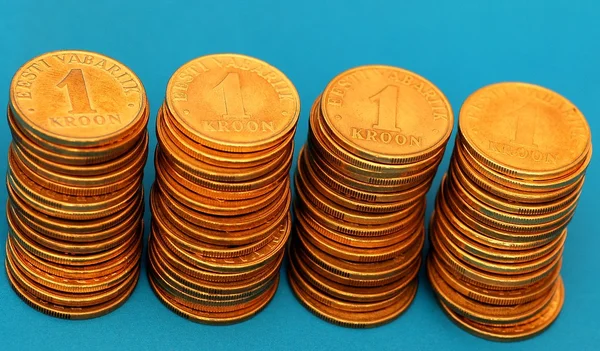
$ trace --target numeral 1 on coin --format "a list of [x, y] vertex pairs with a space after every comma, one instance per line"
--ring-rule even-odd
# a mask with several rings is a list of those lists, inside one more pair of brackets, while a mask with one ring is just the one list
[[56, 85], [60, 88], [66, 87], [68, 94], [71, 106], [70, 114], [78, 114], [95, 113], [96, 111], [92, 109], [82, 69], [71, 69], [64, 79]]
[[238, 73], [228, 73], [227, 76], [213, 89], [221, 89], [224, 101], [225, 111], [223, 118], [233, 119], [234, 118], [250, 118], [250, 115], [246, 114], [245, 111], [241, 91], [241, 87]]
[[538, 110], [536, 106], [534, 109], [529, 109], [525, 106], [511, 113], [516, 118], [515, 129], [515, 133], [513, 141], [515, 143], [523, 146], [538, 147], [534, 142], [534, 136], [535, 134], [538, 115]]
[[377, 123], [373, 125], [373, 128], [392, 131], [396, 130], [400, 130], [399, 125], [400, 123], [397, 109], [398, 93], [398, 87], [393, 85], [388, 85], [376, 94], [370, 97], [370, 101], [378, 104], [378, 110]]

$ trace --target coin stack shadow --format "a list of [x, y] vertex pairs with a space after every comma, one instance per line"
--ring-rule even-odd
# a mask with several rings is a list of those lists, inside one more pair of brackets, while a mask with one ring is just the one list
[[323, 117], [319, 97], [311, 109], [308, 142], [300, 153], [295, 181], [297, 197], [294, 208], [296, 221], [290, 256], [289, 278], [293, 290], [303, 305], [319, 317], [338, 325], [361, 328], [381, 325], [400, 315], [411, 303], [417, 291], [417, 274], [419, 270], [424, 236], [425, 197], [445, 149], [447, 138], [438, 149], [429, 150], [428, 157], [399, 165], [378, 163], [361, 157], [347, 150], [335, 140], [330, 129]]
[[[482, 139], [482, 145], [490, 145], [495, 140], [508, 138], [507, 132], [491, 123], [489, 133], [482, 127], [478, 130], [464, 121], [479, 119], [469, 112], [469, 103], [465, 102], [460, 115], [460, 127], [449, 169], [438, 192], [429, 232], [432, 248], [427, 263], [429, 279], [443, 309], [454, 322], [468, 331], [485, 338], [500, 340], [516, 340], [533, 336], [548, 327], [560, 313], [564, 297], [564, 287], [560, 275], [563, 247], [567, 233], [566, 228], [574, 213], [584, 181], [585, 170], [591, 157], [591, 139], [588, 133], [584, 152], [567, 169], [544, 176], [530, 169], [531, 176], [520, 174], [492, 158], [498, 155], [521, 162], [527, 162], [526, 152], [531, 152], [531, 168], [543, 156], [540, 150], [528, 151], [527, 146], [506, 146], [503, 152], [496, 153], [494, 148], [481, 148], [472, 141], [472, 135], [484, 135], [492, 141]], [[521, 97], [538, 95], [547, 97], [547, 103], [557, 104], [560, 98], [554, 93], [538, 87], [517, 83], [504, 83], [482, 89], [473, 95], [474, 102], [480, 96], [494, 106], [502, 106], [486, 93], [500, 99], [505, 95], [514, 93]], [[549, 135], [559, 116], [537, 116], [530, 114], [518, 118], [531, 120], [545, 118], [550, 121]], [[575, 116], [575, 122], [585, 124], [583, 117]], [[472, 109], [482, 110], [477, 101]], [[511, 116], [496, 116], [496, 121]], [[552, 162], [544, 162], [546, 166], [552, 166]], [[576, 133], [586, 131], [585, 126]], [[496, 88], [501, 94], [493, 94]]]
[[16, 293], [33, 308], [53, 316], [69, 319], [80, 319], [96, 317], [112, 311], [126, 301], [136, 285], [139, 276], [143, 228], [143, 191], [142, 186], [143, 170], [147, 157], [148, 136], [146, 129], [148, 118], [148, 106], [145, 100], [142, 112], [130, 127], [112, 136], [110, 143], [87, 144], [84, 148], [62, 144], [37, 134], [9, 107], [7, 115], [13, 139], [9, 151], [7, 218], [9, 226], [7, 245], [6, 270], [11, 284]]
[[156, 180], [151, 193], [152, 231], [149, 247], [150, 282], [158, 298], [175, 313], [194, 321], [213, 324], [224, 324], [242, 321], [259, 312], [273, 297], [279, 283], [279, 272], [291, 226], [290, 204], [291, 200], [289, 174], [293, 153], [293, 139], [295, 128], [281, 136], [266, 148], [249, 152], [230, 152], [225, 145], [212, 148], [194, 140], [189, 131], [174, 118], [165, 103], [157, 116], [157, 134], [158, 144], [155, 156]]

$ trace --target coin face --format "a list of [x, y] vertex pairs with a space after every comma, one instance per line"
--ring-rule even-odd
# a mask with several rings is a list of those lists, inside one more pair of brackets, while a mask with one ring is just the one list
[[507, 174], [522, 177], [558, 177], [571, 170], [585, 159], [590, 147], [590, 129], [582, 113], [570, 102], [558, 94], [548, 89], [531, 84], [510, 82], [491, 85], [478, 90], [467, 99], [461, 109], [459, 122], [460, 130], [466, 142], [490, 167]]
[[447, 99], [432, 83], [412, 72], [398, 68], [387, 66], [362, 66], [344, 72], [329, 83], [321, 97], [321, 108], [324, 119], [332, 134], [343, 146], [363, 157], [375, 161], [391, 164], [406, 163], [427, 158], [444, 146], [451, 133], [453, 124], [453, 114]]
[[234, 54], [217, 54], [197, 58], [184, 65], [175, 72], [167, 87], [167, 107], [177, 123], [181, 125], [184, 132], [191, 138], [205, 145], [224, 151], [255, 151], [270, 147], [284, 135], [294, 128], [298, 119], [300, 106], [298, 93], [288, 78], [281, 72], [265, 62], [251, 57]]
[[63, 145], [88, 146], [105, 144], [116, 140], [136, 125], [145, 107], [145, 92], [141, 82], [131, 70], [118, 61], [96, 53], [81, 51], [56, 51], [39, 56], [28, 62], [19, 69], [13, 78], [10, 91], [11, 107], [21, 125], [44, 138]]

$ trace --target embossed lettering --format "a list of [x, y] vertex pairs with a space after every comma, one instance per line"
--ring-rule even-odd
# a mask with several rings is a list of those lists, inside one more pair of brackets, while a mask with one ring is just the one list
[[554, 153], [547, 152], [543, 152], [533, 148], [529, 148], [525, 146], [517, 145], [513, 145], [504, 143], [489, 141], [488, 147], [490, 151], [512, 157], [524, 159], [530, 159], [536, 162], [542, 162], [546, 163], [555, 164], [558, 158], [558, 154]]
[[239, 119], [233, 121], [229, 120], [207, 121], [202, 121], [201, 124], [204, 131], [209, 132], [230, 132], [232, 133], [241, 132], [262, 133], [275, 131], [275, 126], [273, 121], [244, 120]]
[[112, 125], [121, 124], [122, 122], [120, 116], [117, 114], [109, 114], [107, 115], [96, 115], [90, 116], [86, 115], [74, 116], [54, 117], [50, 117], [48, 120], [49, 125], [52, 127], [62, 128], [73, 127], [82, 127], [95, 126]]
[[394, 143], [400, 146], [404, 146], [406, 145], [418, 147], [422, 146], [422, 137], [411, 135], [405, 135], [398, 132], [388, 131], [380, 131], [371, 129], [367, 130], [362, 129], [353, 127], [351, 131], [353, 139], [370, 141], [380, 143], [387, 144]]

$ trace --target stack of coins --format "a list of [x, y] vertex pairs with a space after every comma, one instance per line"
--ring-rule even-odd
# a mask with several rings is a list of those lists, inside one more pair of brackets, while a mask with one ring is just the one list
[[198, 322], [220, 324], [241, 321], [257, 313], [271, 300], [278, 286], [280, 267], [291, 228], [289, 171], [293, 155], [293, 139], [299, 112], [299, 97], [292, 83], [277, 69], [262, 61], [241, 55], [221, 54], [196, 58], [178, 69], [168, 84], [166, 101], [157, 117], [157, 131], [158, 145], [155, 156], [156, 180], [151, 194], [152, 230], [149, 247], [150, 282], [158, 298], [175, 313]]
[[121, 305], [134, 290], [139, 274], [143, 227], [143, 209], [142, 176], [147, 154], [148, 136], [146, 130], [148, 118], [148, 104], [144, 89], [138, 78], [124, 65], [110, 58], [95, 53], [78, 51], [60, 51], [42, 55], [32, 60], [19, 69], [12, 82], [7, 117], [13, 138], [9, 152], [7, 217], [9, 226], [6, 265], [9, 280], [16, 293], [33, 308], [53, 316], [72, 319], [90, 318], [107, 313]]
[[448, 102], [442, 93], [427, 80], [409, 71], [389, 66], [362, 66], [342, 73], [333, 80], [314, 104], [310, 116], [310, 128], [307, 146], [300, 153], [295, 181], [297, 198], [294, 208], [297, 223], [291, 252], [289, 274], [291, 286], [301, 303], [318, 316], [333, 323], [351, 327], [368, 327], [380, 325], [400, 315], [410, 304], [415, 296], [424, 236], [425, 197], [443, 154], [453, 126], [453, 115]]
[[564, 288], [560, 275], [563, 247], [567, 233], [566, 227], [573, 215], [583, 185], [585, 171], [591, 157], [591, 139], [590, 130], [582, 114], [566, 99], [542, 87], [521, 83], [503, 83], [486, 87], [476, 92], [465, 101], [460, 114], [460, 131], [449, 170], [438, 193], [435, 211], [429, 228], [433, 250], [428, 259], [428, 275], [444, 310], [458, 325], [479, 336], [502, 340], [521, 339], [537, 334], [549, 326], [559, 314], [564, 300]]

